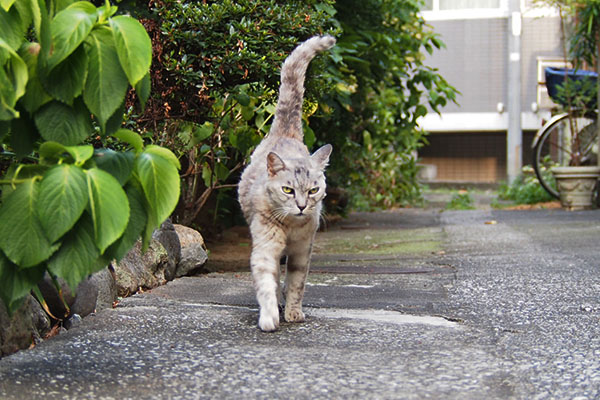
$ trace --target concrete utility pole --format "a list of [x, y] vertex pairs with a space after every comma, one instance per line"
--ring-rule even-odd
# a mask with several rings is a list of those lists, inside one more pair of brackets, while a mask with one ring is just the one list
[[512, 183], [521, 172], [522, 164], [522, 138], [521, 115], [521, 43], [522, 17], [520, 7], [520, 0], [509, 0], [508, 37], [508, 86], [507, 90], [508, 116], [507, 147], [507, 176], [509, 183]]

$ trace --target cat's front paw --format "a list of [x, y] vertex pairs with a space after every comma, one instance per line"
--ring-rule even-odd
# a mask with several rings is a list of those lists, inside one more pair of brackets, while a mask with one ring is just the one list
[[305, 315], [300, 308], [286, 308], [284, 315], [285, 320], [288, 322], [296, 322], [294, 323], [304, 322], [305, 318]]
[[275, 311], [268, 312], [261, 308], [258, 325], [260, 329], [265, 332], [271, 332], [277, 330], [279, 326], [279, 313], [277, 308], [275, 308]]

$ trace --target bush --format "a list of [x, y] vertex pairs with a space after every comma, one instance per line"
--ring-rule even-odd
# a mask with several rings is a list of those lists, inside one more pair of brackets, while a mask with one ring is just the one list
[[[299, 41], [336, 29], [331, 0], [311, 2], [263, 0], [188, 2], [169, 0], [153, 1], [155, 20], [145, 20], [144, 24], [152, 36], [155, 57], [152, 69], [152, 79], [155, 95], [150, 98], [145, 114], [132, 118], [140, 129], [155, 130], [154, 141], [170, 148], [176, 153], [184, 168], [182, 200], [174, 217], [178, 222], [188, 225], [197, 224], [210, 204], [219, 220], [225, 216], [235, 218], [235, 213], [214, 203], [221, 200], [229, 207], [237, 210], [233, 188], [237, 183], [241, 169], [252, 150], [269, 129], [279, 86], [279, 71], [283, 61]], [[314, 98], [320, 80], [312, 78], [306, 97]]]
[[335, 146], [328, 175], [328, 182], [347, 188], [351, 194], [353, 206], [362, 209], [395, 207], [412, 203], [421, 197], [419, 185], [416, 179], [416, 151], [425, 143], [425, 133], [417, 126], [417, 119], [429, 112], [425, 104], [435, 111], [455, 98], [455, 90], [434, 70], [424, 65], [423, 51], [431, 52], [444, 45], [419, 16], [420, 1], [353, 0], [336, 4], [337, 16], [343, 31], [333, 52], [333, 60], [327, 70], [335, 86], [335, 90], [323, 96], [318, 113], [310, 120], [311, 126], [318, 134], [319, 142], [329, 142]]
[[[1, 180], [0, 223], [0, 297], [10, 312], [14, 311], [31, 290], [40, 295], [36, 285], [46, 273], [63, 279], [74, 289], [83, 278], [107, 265], [111, 260], [123, 257], [140, 235], [147, 246], [155, 228], [173, 211], [179, 196], [178, 160], [168, 149], [152, 145], [146, 146], [137, 133], [121, 128], [126, 93], [131, 85], [143, 103], [149, 94], [150, 39], [141, 24], [129, 16], [115, 16], [117, 9], [107, 4], [98, 8], [87, 2], [15, 0], [0, 3], [0, 135], [5, 172]], [[126, 151], [116, 151], [103, 146], [111, 140]], [[86, 143], [94, 142], [100, 149]]]
[[[533, 204], [555, 200], [541, 185], [531, 166], [525, 166], [522, 171], [524, 172], [516, 178], [511, 185], [503, 184], [499, 187], [498, 196], [501, 200], [509, 200], [517, 204]], [[549, 169], [542, 172], [551, 176]], [[553, 182], [553, 179], [548, 179], [549, 182]]]
[[[373, 0], [338, 3], [328, 0], [310, 2], [265, 0], [186, 2], [171, 0], [153, 1], [156, 20], [143, 21], [152, 35], [155, 55], [152, 78], [155, 95], [149, 99], [146, 113], [135, 120], [142, 129], [155, 129], [154, 142], [170, 147], [177, 155], [183, 166], [183, 196], [174, 218], [185, 224], [197, 223], [209, 204], [217, 217], [236, 212], [235, 193], [231, 189], [238, 181], [241, 168], [255, 145], [269, 129], [279, 84], [279, 70], [284, 59], [297, 44], [313, 35], [331, 33], [338, 37], [338, 46], [312, 61], [306, 83], [305, 132], [307, 145], [333, 143], [334, 149], [328, 174], [329, 184], [349, 189], [356, 208], [391, 207], [412, 203], [421, 196], [416, 178], [416, 150], [425, 142], [425, 133], [416, 124], [417, 118], [428, 113], [427, 103], [434, 111], [455, 98], [455, 90], [434, 70], [423, 65], [423, 51], [431, 52], [443, 45], [418, 14], [421, 3], [417, 0], [405, 1]], [[214, 202], [221, 201], [234, 209], [225, 209]], [[222, 194], [215, 199], [215, 191]]]

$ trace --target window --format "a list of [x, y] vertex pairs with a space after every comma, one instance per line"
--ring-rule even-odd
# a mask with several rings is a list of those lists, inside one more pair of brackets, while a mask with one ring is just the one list
[[493, 18], [506, 17], [508, 14], [508, 0], [425, 0], [425, 4], [423, 8], [423, 15], [426, 20], [460, 19]]

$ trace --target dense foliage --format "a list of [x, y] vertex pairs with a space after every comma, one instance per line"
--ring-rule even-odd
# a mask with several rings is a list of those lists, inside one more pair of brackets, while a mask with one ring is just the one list
[[415, 122], [430, 109], [437, 110], [449, 100], [454, 100], [455, 91], [436, 71], [423, 65], [424, 51], [430, 52], [443, 45], [419, 15], [420, 1], [375, 0], [334, 2], [330, 0], [304, 2], [268, 0], [181, 2], [173, 0], [155, 0], [154, 4], [155, 20], [145, 22], [153, 38], [155, 52], [152, 79], [155, 95], [150, 99], [146, 114], [136, 120], [143, 128], [162, 127], [155, 136], [156, 141], [173, 149], [180, 158], [184, 169], [182, 201], [175, 217], [185, 224], [193, 224], [206, 203], [220, 216], [237, 210], [234, 187], [242, 167], [251, 151], [269, 129], [279, 84], [279, 70], [282, 62], [295, 45], [313, 35], [328, 33], [338, 37], [338, 45], [328, 53], [317, 57], [312, 63], [308, 75], [304, 117], [307, 146], [311, 147], [316, 141], [333, 143], [334, 150], [328, 174], [330, 185], [346, 188], [359, 208], [390, 207], [407, 204], [420, 196], [416, 175], [416, 150], [423, 144], [425, 135]]
[[388, 208], [407, 204], [419, 198], [420, 192], [416, 177], [416, 150], [424, 144], [425, 133], [417, 124], [417, 119], [431, 110], [437, 111], [450, 100], [454, 101], [456, 91], [433, 69], [423, 64], [425, 51], [430, 53], [443, 45], [419, 14], [421, 1], [363, 0], [348, 0], [336, 4], [337, 14], [343, 32], [334, 51], [333, 62], [328, 70], [336, 85], [336, 90], [326, 95], [320, 105], [323, 110], [321, 118], [311, 119], [311, 125], [319, 134], [319, 141], [332, 143], [335, 149], [328, 175], [329, 181], [350, 191], [354, 206], [363, 209], [375, 207]]
[[[138, 133], [121, 128], [126, 94], [132, 86], [142, 102], [149, 97], [149, 69], [151, 61], [151, 42], [142, 25], [132, 17], [115, 15], [117, 9], [109, 4], [97, 7], [88, 2], [16, 0], [1, 0], [0, 5], [0, 133], [3, 176], [1, 180], [0, 225], [0, 297], [10, 312], [14, 311], [31, 290], [39, 296], [37, 284], [47, 272], [53, 279], [62, 278], [74, 289], [85, 276], [106, 266], [112, 260], [122, 258], [140, 236], [148, 243], [155, 228], [171, 214], [179, 198], [179, 161], [168, 149], [153, 145], [146, 146]], [[116, 151], [102, 146], [110, 139], [124, 151]]]

